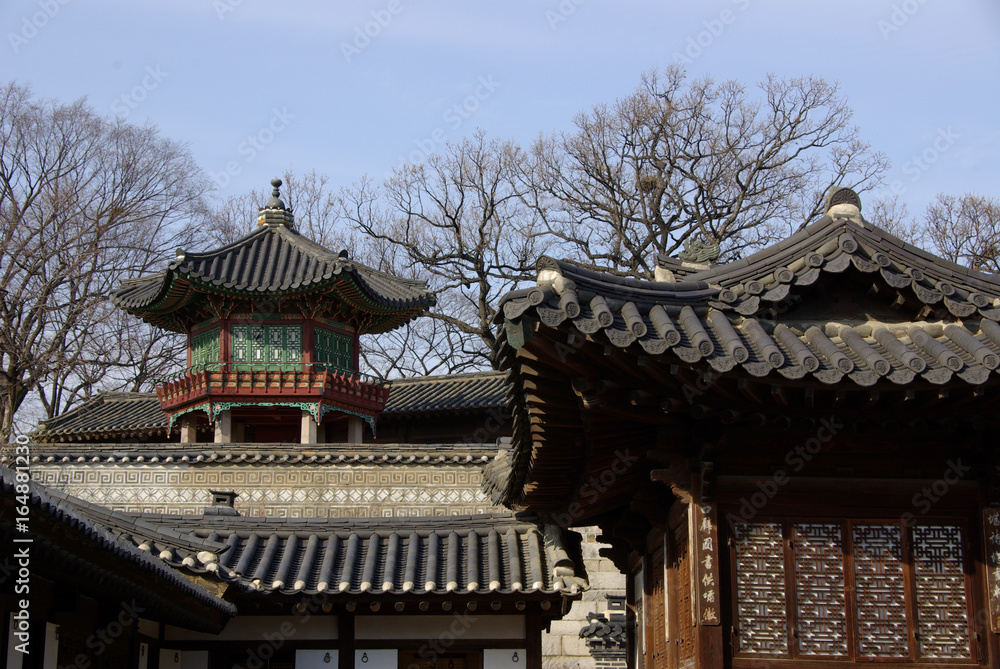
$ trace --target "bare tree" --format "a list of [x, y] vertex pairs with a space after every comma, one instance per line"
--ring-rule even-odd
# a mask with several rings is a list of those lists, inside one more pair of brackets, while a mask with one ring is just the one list
[[876, 199], [866, 204], [863, 212], [864, 218], [903, 241], [922, 248], [929, 247], [930, 243], [926, 236], [926, 229], [910, 216], [907, 204], [901, 200], [897, 193], [887, 197]]
[[[336, 250], [344, 245], [350, 237], [350, 231], [339, 223], [336, 210], [335, 194], [329, 185], [329, 177], [312, 170], [300, 177], [287, 170], [282, 176], [282, 198], [288, 207], [293, 209], [296, 229], [310, 239], [325, 247]], [[253, 232], [256, 227], [258, 211], [271, 196], [271, 188], [263, 186], [245, 193], [228, 197], [211, 207], [205, 227], [205, 238], [200, 240], [208, 249], [231, 243]]]
[[941, 194], [927, 208], [922, 225], [925, 234], [942, 257], [975, 270], [1000, 274], [1000, 200], [967, 192], [960, 196]]
[[99, 386], [116, 386], [139, 371], [168, 367], [181, 344], [142, 325], [122, 330], [120, 320], [113, 317], [106, 297], [122, 280], [160, 267], [171, 250], [191, 237], [190, 221], [202, 213], [202, 197], [208, 187], [185, 147], [161, 138], [155, 128], [136, 126], [99, 117], [82, 101], [68, 105], [34, 99], [26, 87], [10, 83], [0, 88], [0, 345], [0, 442], [7, 442], [13, 430], [15, 414], [31, 393], [36, 393], [48, 417], [64, 410]]
[[651, 277], [655, 252], [675, 253], [690, 237], [721, 245], [728, 257], [738, 257], [745, 248], [765, 245], [822, 212], [822, 197], [830, 185], [848, 185], [861, 192], [881, 183], [888, 160], [859, 139], [857, 129], [850, 124], [852, 112], [836, 85], [816, 78], [779, 79], [771, 76], [759, 84], [759, 95], [753, 95], [736, 81], [688, 80], [682, 68], [672, 67], [661, 73], [645, 73], [637, 90], [611, 106], [600, 105], [576, 117], [576, 131], [540, 138], [534, 146], [531, 178], [537, 190], [534, 207], [569, 257], [583, 258], [594, 267], [622, 275]]
[[426, 280], [439, 299], [429, 315], [436, 323], [429, 327], [416, 323], [407, 333], [409, 345], [419, 341], [420, 345], [400, 356], [401, 345], [384, 352], [373, 348], [367, 351], [372, 360], [376, 357], [391, 370], [402, 373], [419, 370], [458, 371], [488, 367], [495, 340], [492, 322], [500, 297], [526, 279], [532, 278], [534, 262], [545, 250], [537, 211], [526, 204], [533, 197], [522, 167], [528, 158], [514, 143], [487, 139], [481, 131], [472, 138], [446, 146], [441, 153], [430, 156], [424, 164], [407, 164], [399, 167], [381, 188], [366, 179], [343, 191], [338, 199], [341, 215], [369, 239], [381, 245], [384, 269]]

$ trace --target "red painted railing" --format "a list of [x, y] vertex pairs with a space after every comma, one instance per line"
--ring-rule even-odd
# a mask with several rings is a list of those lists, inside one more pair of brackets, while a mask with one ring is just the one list
[[388, 396], [390, 381], [321, 363], [250, 364], [244, 363], [214, 363], [196, 365], [158, 381], [156, 385], [156, 392], [164, 411], [189, 403], [208, 399], [227, 400], [279, 398], [317, 401], [327, 399], [370, 410], [381, 411]]

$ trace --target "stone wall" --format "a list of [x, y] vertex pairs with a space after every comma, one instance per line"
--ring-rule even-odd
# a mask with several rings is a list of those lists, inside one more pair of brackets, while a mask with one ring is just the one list
[[599, 665], [591, 653], [585, 639], [580, 637], [580, 631], [588, 625], [588, 615], [592, 613], [608, 614], [608, 595], [621, 596], [625, 592], [626, 578], [611, 561], [600, 556], [598, 551], [606, 545], [597, 541], [598, 527], [574, 528], [583, 536], [582, 553], [591, 588], [583, 594], [582, 599], [573, 603], [570, 610], [561, 620], [553, 621], [549, 632], [543, 636], [543, 669], [597, 669], [619, 665], [603, 663]]

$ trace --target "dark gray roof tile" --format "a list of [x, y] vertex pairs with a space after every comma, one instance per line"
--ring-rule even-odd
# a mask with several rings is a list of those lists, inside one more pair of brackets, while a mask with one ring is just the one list
[[[33, 437], [40, 442], [51, 442], [74, 439], [114, 439], [142, 434], [166, 436], [168, 417], [161, 409], [159, 401], [153, 393], [102, 392], [78, 406], [56, 417], [42, 422]], [[434, 414], [475, 411], [494, 408], [503, 409], [506, 403], [505, 397], [504, 374], [495, 372], [477, 372], [473, 373], [422, 377], [393, 380], [384, 413], [388, 415]], [[143, 452], [141, 444], [117, 445], [117, 450]]]
[[[133, 564], [145, 571], [155, 583], [166, 583], [168, 587], [184, 597], [190, 597], [209, 608], [228, 616], [236, 615], [235, 606], [189, 580], [146, 551], [140, 549], [130, 538], [138, 533], [147, 533], [162, 541], [169, 540], [184, 546], [186, 550], [195, 554], [206, 548], [217, 549], [222, 547], [190, 535], [177, 533], [82, 500], [32, 481], [28, 485], [30, 490], [26, 497], [31, 511], [29, 527], [36, 528], [42, 524], [43, 515], [66, 528], [73, 545], [57, 545], [70, 563], [81, 545], [92, 545], [109, 558], [101, 567], [112, 572], [118, 560]], [[15, 472], [0, 465], [0, 496], [22, 505], [20, 486], [16, 481]], [[167, 608], [175, 622], [192, 625], [197, 629], [204, 628], [205, 622], [177, 611], [170, 604]], [[38, 542], [64, 540], [45, 537], [35, 537]], [[150, 592], [144, 589], [140, 595], [149, 596]]]
[[[286, 295], [299, 294], [316, 289], [335, 288], [340, 298], [365, 311], [408, 311], [412, 317], [435, 303], [435, 298], [424, 282], [394, 277], [341, 256], [304, 237], [293, 228], [281, 224], [260, 226], [250, 234], [222, 248], [204, 253], [181, 253], [159, 274], [123, 282], [110, 296], [115, 305], [141, 317], [149, 317], [153, 309], [161, 315], [182, 308], [196, 299], [192, 286], [200, 286], [210, 292], [214, 289]], [[385, 328], [396, 327], [399, 319], [389, 319]], [[153, 317], [157, 324], [167, 327], [168, 321]]]

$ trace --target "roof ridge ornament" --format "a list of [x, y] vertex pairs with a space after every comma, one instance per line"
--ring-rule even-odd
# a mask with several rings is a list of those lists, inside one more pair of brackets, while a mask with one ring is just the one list
[[699, 269], [708, 269], [721, 255], [721, 250], [719, 242], [710, 242], [702, 241], [694, 237], [690, 237], [684, 241], [684, 249], [678, 255], [678, 259], [681, 260], [684, 266]]
[[862, 204], [858, 194], [852, 188], [837, 186], [832, 186], [828, 189], [825, 199], [824, 213], [832, 219], [849, 219], [862, 224], [861, 215]]
[[273, 226], [282, 225], [289, 227], [294, 227], [294, 218], [292, 208], [286, 206], [284, 202], [280, 199], [280, 188], [283, 183], [281, 179], [276, 177], [271, 180], [271, 184], [273, 188], [271, 197], [258, 212], [258, 226], [263, 225]]

